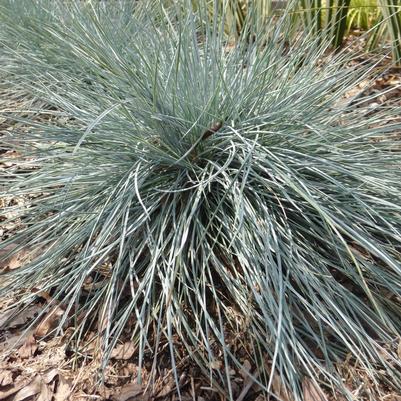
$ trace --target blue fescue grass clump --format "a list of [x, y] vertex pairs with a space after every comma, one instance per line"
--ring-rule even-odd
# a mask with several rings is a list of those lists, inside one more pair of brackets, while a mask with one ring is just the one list
[[363, 100], [344, 99], [344, 94], [372, 72], [372, 66], [345, 67], [346, 55], [328, 56], [323, 43], [306, 36], [288, 44], [285, 16], [256, 34], [247, 24], [241, 40], [232, 46], [224, 40], [224, 23], [205, 19], [201, 8], [196, 16], [185, 3], [174, 8], [146, 2], [69, 2], [0, 0], [1, 77], [6, 94], [21, 91], [48, 106], [1, 114], [16, 123], [1, 139], [4, 147], [18, 151], [18, 165], [1, 171], [2, 195], [26, 198], [25, 206], [12, 206], [10, 221], [18, 219], [22, 227], [0, 246], [35, 252], [27, 263], [14, 270], [3, 269], [2, 294], [20, 293], [18, 304], [23, 306], [45, 291], [66, 310], [57, 328], [75, 323], [74, 342], [80, 347], [86, 332], [98, 327], [105, 364], [112, 348], [127, 330], [136, 347], [135, 359], [140, 367], [147, 361], [157, 361], [158, 352], [168, 344], [172, 369], [177, 374], [179, 360], [189, 356], [228, 398], [235, 399], [230, 380], [230, 369], [241, 369], [244, 356], [253, 362], [249, 375], [267, 392], [272, 391], [273, 371], [296, 400], [301, 400], [303, 377], [342, 388], [335, 366], [349, 354], [376, 380], [385, 369], [393, 384], [399, 382], [399, 362], [392, 347], [400, 334], [401, 254], [401, 159], [395, 135], [401, 127], [396, 118], [400, 110], [383, 108], [375, 113], [363, 107]]

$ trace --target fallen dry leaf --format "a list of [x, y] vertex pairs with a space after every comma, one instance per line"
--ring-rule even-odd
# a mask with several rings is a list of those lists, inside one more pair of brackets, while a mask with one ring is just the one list
[[0, 386], [5, 386], [9, 385], [13, 383], [13, 379], [12, 372], [11, 370], [3, 370], [1, 371], [0, 372]]
[[65, 401], [69, 399], [71, 392], [72, 387], [70, 382], [66, 380], [63, 376], [59, 375], [58, 378], [59, 378], [58, 382], [57, 389], [54, 395], [54, 401]]
[[59, 373], [57, 369], [51, 369], [51, 370], [47, 372], [43, 375], [43, 379], [46, 384], [48, 384], [52, 382], [57, 375], [59, 375]]
[[42, 381], [39, 395], [36, 401], [52, 401], [53, 397], [53, 391], [54, 385], [48, 385], [43, 382]]
[[[273, 374], [272, 386], [273, 392], [276, 397], [282, 401], [293, 401], [293, 399], [286, 388], [279, 374], [275, 372]], [[303, 401], [307, 401], [306, 399]], [[307, 400], [310, 401], [312, 400]]]
[[223, 365], [223, 362], [220, 360], [214, 359], [216, 360], [211, 361], [210, 364], [210, 368], [214, 370], [218, 370], [222, 369]]
[[167, 381], [163, 380], [160, 384], [159, 387], [162, 387], [156, 391], [156, 398], [158, 398], [165, 399], [167, 395], [171, 393], [176, 387], [175, 382], [173, 377], [169, 376], [168, 380]]
[[60, 375], [57, 369], [52, 369], [47, 372], [35, 376], [34, 379], [26, 384], [20, 384], [6, 392], [0, 392], [0, 400], [8, 399], [12, 396], [11, 401], [28, 401], [35, 399], [35, 401], [68, 401], [71, 394], [71, 384]]
[[111, 356], [111, 358], [119, 360], [126, 360], [130, 359], [133, 355], [135, 351], [136, 348], [133, 342], [125, 342], [127, 343], [120, 344], [115, 347], [112, 351]]
[[12, 395], [18, 392], [20, 389], [22, 385], [20, 385], [5, 391], [1, 391], [0, 389], [0, 400], [5, 400], [9, 398]]
[[[0, 258], [4, 259], [3, 260], [2, 263], [4, 263], [10, 259], [9, 253], [13, 252], [14, 250], [18, 248], [18, 244], [9, 244], [5, 246], [3, 246], [0, 250]], [[2, 200], [0, 198], [0, 207], [4, 207]], [[7, 259], [6, 257], [7, 255]]]
[[251, 364], [249, 360], [245, 360], [243, 363], [243, 364], [239, 373], [239, 374], [244, 380], [249, 377], [250, 373], [251, 375], [251, 371], [252, 367]]
[[311, 380], [306, 378], [303, 382], [302, 384], [304, 401], [329, 401], [328, 399], [321, 389]]
[[0, 326], [3, 330], [8, 329], [13, 329], [26, 324], [30, 320], [34, 318], [42, 309], [42, 306], [38, 304], [33, 305], [21, 310], [17, 307], [12, 308], [1, 312], [0, 315]]
[[401, 401], [401, 395], [391, 394], [387, 395], [384, 395], [386, 396], [382, 397], [381, 401]]
[[[29, 252], [25, 249], [20, 249], [19, 251], [15, 251], [20, 246], [17, 244], [10, 244], [3, 248], [0, 252], [0, 269], [6, 271], [13, 270], [18, 268], [27, 262], [29, 258]], [[12, 254], [6, 258], [6, 257], [10, 253]]]
[[36, 328], [34, 334], [35, 337], [45, 337], [51, 330], [55, 328], [57, 324], [61, 317], [64, 313], [64, 310], [58, 306], [55, 306], [44, 317]]
[[33, 335], [29, 335], [26, 339], [24, 343], [18, 350], [18, 355], [23, 359], [29, 358], [33, 356], [36, 351], [38, 347], [34, 336]]
[[[97, 392], [101, 398], [102, 399], [110, 400], [111, 399], [111, 395], [114, 394], [114, 390], [113, 392], [110, 388], [108, 388], [103, 385], [97, 388]], [[87, 401], [86, 399], [85, 401]]]
[[148, 401], [150, 396], [145, 393], [144, 395], [144, 389], [142, 385], [135, 383], [129, 383], [121, 388], [119, 392], [112, 397], [112, 401]]
[[25, 386], [16, 393], [13, 399], [13, 401], [22, 401], [39, 393], [40, 393], [42, 385], [42, 381], [40, 376], [36, 376], [34, 380], [27, 385]]
[[254, 384], [253, 380], [249, 377], [247, 377], [244, 381], [244, 385], [237, 399], [237, 401], [243, 401]]

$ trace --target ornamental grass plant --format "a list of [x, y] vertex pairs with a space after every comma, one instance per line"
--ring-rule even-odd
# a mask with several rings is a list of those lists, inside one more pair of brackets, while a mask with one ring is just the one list
[[[307, 34], [289, 42], [285, 15], [255, 32], [251, 11], [239, 40], [233, 44], [227, 42], [221, 17], [208, 20], [209, 10], [200, 6], [195, 14], [186, 1], [164, 7], [160, 2], [0, 0], [0, 33], [2, 108], [7, 98], [24, 93], [26, 110], [4, 108], [0, 115], [10, 124], [0, 137], [3, 149], [16, 151], [16, 165], [0, 171], [1, 196], [26, 199], [24, 204], [6, 206], [10, 223], [19, 221], [19, 230], [2, 241], [3, 257], [0, 295], [17, 297], [13, 307], [24, 308], [46, 292], [53, 299], [43, 310], [43, 316], [57, 303], [65, 310], [52, 335], [72, 325], [71, 346], [78, 351], [86, 342], [86, 333], [96, 331], [104, 368], [119, 339], [128, 335], [136, 350], [133, 359], [140, 369], [151, 361], [151, 373], [156, 374], [159, 354], [167, 352], [177, 383], [183, 360], [199, 367], [212, 386], [231, 400], [238, 399], [231, 382], [231, 369], [241, 370], [259, 385], [264, 395], [271, 394], [276, 376], [294, 401], [303, 400], [302, 386], [305, 376], [323, 389], [334, 389], [352, 400], [337, 371], [337, 364], [349, 357], [365, 368], [373, 382], [387, 380], [387, 385], [400, 388], [400, 362], [396, 352], [401, 328], [401, 156], [399, 152], [400, 109], [383, 107], [372, 112], [363, 93], [354, 98], [345, 98], [346, 93], [378, 70], [373, 63], [352, 64], [346, 51], [330, 56], [326, 43]], [[26, 263], [12, 270], [5, 261], [23, 251], [31, 255]], [[243, 359], [252, 361], [244, 368]]]

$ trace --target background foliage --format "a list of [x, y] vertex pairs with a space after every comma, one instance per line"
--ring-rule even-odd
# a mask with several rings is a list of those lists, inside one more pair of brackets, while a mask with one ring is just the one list
[[[293, 0], [283, 1], [261, 0], [254, 3], [247, 0], [222, 0], [217, 2], [219, 12], [225, 15], [226, 31], [229, 35], [238, 36], [246, 19], [246, 15], [249, 9], [257, 15], [258, 24], [264, 24], [269, 16], [282, 13], [287, 8], [295, 34], [301, 29], [311, 30], [314, 34], [322, 36], [331, 41], [333, 47], [338, 48], [343, 44], [344, 38], [352, 29], [367, 31], [367, 50], [371, 51], [389, 42], [392, 50], [394, 60], [399, 63], [401, 59], [401, 7], [396, 0]], [[210, 15], [214, 14], [213, 1], [207, 1]], [[192, 4], [196, 6], [204, 2], [193, 0]]]

